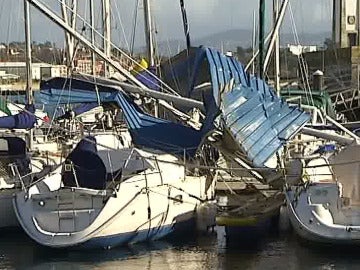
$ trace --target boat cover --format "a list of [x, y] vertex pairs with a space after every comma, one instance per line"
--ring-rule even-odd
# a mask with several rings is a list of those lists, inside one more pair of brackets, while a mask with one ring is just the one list
[[36, 123], [35, 108], [36, 107], [32, 104], [30, 105], [25, 105], [25, 110], [17, 114], [9, 116], [0, 117], [0, 128], [9, 129], [28, 129], [33, 128]]
[[159, 80], [156, 75], [156, 67], [151, 66], [146, 70], [144, 70], [136, 74], [135, 77], [137, 79], [142, 83], [149, 88], [153, 90], [157, 90], [157, 92], [160, 88], [160, 85]]
[[95, 102], [99, 99], [101, 100], [107, 97], [111, 96], [112, 92], [117, 91], [111, 87], [107, 87], [102, 84], [97, 84], [93, 82], [85, 80], [72, 78], [71, 79], [64, 77], [55, 77], [41, 83], [40, 88], [40, 98], [42, 103], [52, 105], [67, 104], [82, 103], [91, 102]]
[[167, 120], [154, 117], [142, 111], [132, 100], [127, 98], [123, 93], [119, 92], [114, 96], [114, 100], [122, 109], [131, 134], [134, 144], [160, 150], [169, 153], [175, 154], [180, 156], [184, 155], [184, 149], [186, 155], [193, 157], [201, 141], [201, 132], [192, 128]]
[[[67, 158], [65, 162], [64, 170], [62, 174], [62, 180], [65, 186], [70, 186], [70, 187], [79, 185], [79, 187], [95, 189], [104, 189], [106, 184], [106, 168], [103, 162], [97, 153], [96, 140], [93, 136], [88, 136], [80, 141], [74, 149]], [[71, 164], [72, 163], [71, 170], [67, 169], [67, 164]]]

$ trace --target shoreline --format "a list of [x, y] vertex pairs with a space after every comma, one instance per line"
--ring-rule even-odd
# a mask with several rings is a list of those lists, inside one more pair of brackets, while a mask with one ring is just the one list
[[[4, 91], [26, 91], [26, 82], [20, 81], [22, 82], [18, 82], [10, 84], [0, 84], [0, 93]], [[34, 92], [40, 88], [40, 81], [34, 81], [33, 79], [32, 86]]]

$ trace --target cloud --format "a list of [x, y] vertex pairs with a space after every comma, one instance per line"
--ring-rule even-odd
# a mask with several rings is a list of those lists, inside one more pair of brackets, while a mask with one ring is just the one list
[[[184, 0], [187, 11], [192, 36], [198, 38], [206, 36], [213, 33], [233, 29], [250, 29], [252, 26], [252, 16], [254, 9], [257, 15], [258, 0]], [[299, 32], [313, 32], [327, 30], [331, 30], [331, 4], [329, 0], [290, 0], [296, 23]], [[183, 31], [179, 0], [152, 0], [152, 3], [158, 36], [159, 40], [174, 39], [183, 39]], [[23, 27], [23, 0], [0, 0], [0, 42], [16, 40], [24, 40]], [[133, 29], [135, 0], [112, 0], [113, 24], [113, 32], [115, 39], [118, 44], [125, 44], [125, 39], [129, 40]], [[42, 41], [49, 40], [57, 42], [59, 44], [63, 43], [63, 32], [46, 18], [37, 11], [32, 11], [32, 35], [34, 40]], [[139, 20], [137, 24], [137, 42], [143, 43], [143, 16], [142, 9], [138, 9], [138, 14]], [[271, 5], [272, 1], [266, 1], [268, 11], [267, 16], [267, 24], [271, 25]], [[58, 9], [59, 5], [57, 0], [40, 0], [42, 1]], [[291, 22], [287, 14], [284, 28], [287, 32], [291, 30]], [[100, 12], [96, 12], [96, 23], [100, 25]], [[79, 1], [83, 5], [90, 0]], [[91, 0], [95, 1], [99, 3], [99, 0]]]

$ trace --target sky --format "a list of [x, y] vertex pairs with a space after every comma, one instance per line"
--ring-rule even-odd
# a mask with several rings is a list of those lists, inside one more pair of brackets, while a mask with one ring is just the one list
[[[184, 0], [188, 16], [192, 38], [201, 38], [218, 32], [235, 29], [252, 29], [253, 11], [257, 12], [259, 0]], [[291, 7], [298, 34], [331, 31], [331, 20], [332, 0], [290, 0]], [[178, 0], [151, 0], [157, 35], [157, 39], [161, 41], [184, 39], [180, 9]], [[24, 41], [23, 0], [0, 0], [0, 42]], [[114, 41], [122, 46], [127, 46], [132, 37], [136, 0], [112, 0], [112, 24]], [[32, 8], [31, 12], [32, 32], [32, 40], [39, 41], [51, 41], [59, 45], [63, 44], [64, 36], [62, 31], [40, 13]], [[140, 1], [135, 43], [142, 45], [144, 41], [143, 34], [143, 25], [142, 0]], [[78, 0], [80, 13], [88, 19], [87, 7], [90, 0]], [[48, 5], [60, 15], [59, 0], [39, 0]], [[290, 8], [287, 13], [282, 31], [292, 32], [290, 16]], [[271, 18], [272, 0], [267, 0], [267, 25], [271, 26]], [[97, 6], [95, 14], [96, 25], [100, 27], [101, 9]], [[92, 0], [99, 3], [99, 0]]]

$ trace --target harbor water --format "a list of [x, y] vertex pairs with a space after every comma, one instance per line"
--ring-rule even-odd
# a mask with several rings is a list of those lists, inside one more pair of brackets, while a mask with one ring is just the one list
[[257, 244], [237, 243], [227, 244], [223, 228], [219, 227], [212, 233], [197, 235], [188, 235], [184, 238], [141, 244], [107, 250], [54, 250], [42, 247], [36, 244], [20, 231], [2, 232], [0, 244], [0, 269], [100, 269], [104, 270], [113, 269], [144, 269], [159, 270], [172, 269], [177, 270], [204, 269], [360, 269], [359, 249], [350, 248], [316, 247], [300, 241], [291, 232], [269, 235]]

